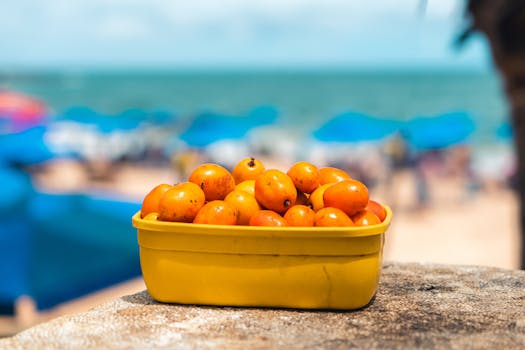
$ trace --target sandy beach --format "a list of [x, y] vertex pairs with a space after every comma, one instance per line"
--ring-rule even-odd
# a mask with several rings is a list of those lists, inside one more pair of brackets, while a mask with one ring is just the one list
[[[388, 184], [380, 184], [371, 191], [371, 197], [391, 206], [394, 214], [391, 226], [386, 236], [384, 251], [384, 261], [435, 263], [469, 265], [483, 265], [514, 269], [518, 268], [519, 248], [519, 232], [517, 212], [517, 198], [511, 190], [497, 187], [481, 190], [471, 194], [466, 193], [463, 182], [458, 178], [432, 177], [429, 185], [431, 200], [427, 207], [415, 209], [415, 188], [411, 171], [402, 171], [393, 175]], [[41, 190], [51, 192], [70, 191], [108, 193], [139, 202], [149, 190], [159, 183], [174, 183], [181, 180], [170, 167], [150, 167], [127, 165], [115, 168], [111, 181], [89, 182], [78, 164], [61, 161], [50, 165], [36, 177], [36, 185]], [[37, 312], [30, 299], [20, 299], [17, 318], [0, 318], [0, 329], [3, 334], [10, 334], [40, 322], [66, 314], [85, 311], [105, 301], [146, 289], [142, 279], [137, 278], [69, 302], [45, 312]], [[270, 159], [266, 161], [269, 166], [278, 168], [286, 165], [274, 163]]]
[[398, 193], [399, 202], [393, 207], [394, 217], [386, 241], [384, 255], [386, 261], [417, 262], [429, 262], [451, 264], [493, 266], [512, 269], [518, 268], [519, 250], [518, 202], [515, 193], [508, 189], [493, 189], [475, 193], [469, 198], [465, 198], [460, 186], [452, 180], [435, 179], [430, 188], [434, 199], [428, 208], [417, 210], [409, 210], [409, 204], [411, 191], [409, 174], [400, 174]]

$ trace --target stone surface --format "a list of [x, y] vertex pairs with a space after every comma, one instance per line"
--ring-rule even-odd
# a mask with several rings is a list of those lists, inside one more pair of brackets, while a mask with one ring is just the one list
[[405, 264], [385, 264], [377, 296], [367, 308], [350, 312], [313, 311], [169, 305], [157, 303], [145, 292], [127, 296], [99, 306], [86, 313], [62, 317], [26, 330], [11, 338], [0, 340], [0, 349], [206, 349], [263, 349], [272, 348], [295, 349], [311, 349], [315, 348], [338, 349], [356, 348], [373, 349], [445, 348], [450, 349], [500, 349], [525, 348], [525, 272], [482, 267]]

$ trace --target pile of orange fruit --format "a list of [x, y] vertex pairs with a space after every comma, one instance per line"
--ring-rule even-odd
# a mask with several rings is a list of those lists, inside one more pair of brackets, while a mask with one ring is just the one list
[[385, 220], [386, 212], [381, 204], [369, 198], [369, 192], [366, 186], [341, 169], [332, 167], [318, 167], [308, 162], [301, 161], [290, 167], [286, 173], [276, 169], [266, 169], [260, 160], [249, 157], [240, 161], [231, 172], [218, 164], [205, 163], [195, 168], [187, 181], [173, 185], [161, 184], [152, 189], [144, 198], [141, 210], [141, 219], [204, 224], [266, 226], [362, 226], [378, 224]]

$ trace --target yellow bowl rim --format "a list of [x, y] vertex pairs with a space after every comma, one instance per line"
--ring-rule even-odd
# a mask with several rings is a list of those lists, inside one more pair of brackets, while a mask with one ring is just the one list
[[171, 222], [147, 220], [140, 218], [140, 210], [132, 216], [132, 222], [134, 227], [140, 230], [173, 233], [187, 233], [201, 235], [217, 235], [240, 236], [244, 235], [265, 236], [282, 236], [329, 237], [359, 237], [376, 235], [385, 233], [389, 226], [393, 215], [390, 206], [383, 205], [387, 214], [384, 221], [379, 224], [367, 226], [327, 227], [302, 227], [288, 226], [282, 227], [260, 226], [236, 225], [224, 225], [202, 224]]

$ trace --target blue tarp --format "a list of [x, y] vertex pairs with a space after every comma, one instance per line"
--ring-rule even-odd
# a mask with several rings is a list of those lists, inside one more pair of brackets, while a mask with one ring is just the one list
[[29, 226], [25, 208], [27, 201], [33, 196], [33, 189], [29, 177], [25, 174], [13, 169], [0, 167], [0, 181], [2, 188], [0, 199], [0, 308], [0, 314], [12, 314], [14, 302], [18, 297], [27, 293], [27, 287], [29, 252], [30, 251], [28, 243], [31, 231]]
[[131, 216], [140, 209], [140, 203], [136, 203], [84, 195], [61, 195], [37, 193], [31, 190], [25, 202], [14, 202], [7, 214], [0, 218], [0, 281], [0, 314], [12, 314], [15, 300], [22, 295], [27, 295], [34, 299], [39, 309], [46, 309], [61, 303], [140, 275], [140, 267], [136, 231], [131, 225]]
[[324, 142], [350, 142], [373, 141], [380, 140], [389, 136], [396, 132], [402, 124], [398, 121], [387, 119], [382, 119], [373, 117], [357, 112], [347, 112], [331, 119], [311, 134], [318, 140]]
[[96, 290], [140, 275], [139, 255], [135, 229], [131, 225], [131, 216], [140, 209], [140, 204], [99, 198], [83, 195], [55, 195], [39, 194], [32, 199], [28, 209], [33, 225], [30, 268], [29, 274], [30, 280], [29, 291], [39, 307], [44, 309]]
[[12, 208], [18, 208], [20, 204], [25, 202], [31, 195], [33, 191], [32, 185], [28, 175], [14, 169], [7, 167], [0, 167], [0, 182], [1, 186], [0, 197], [0, 218], [11, 215]]

